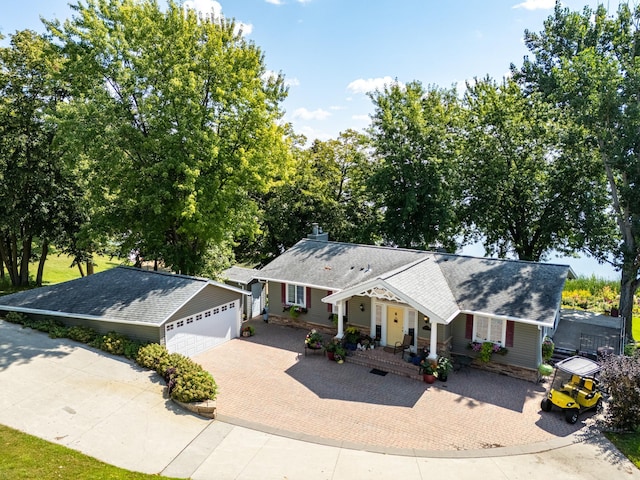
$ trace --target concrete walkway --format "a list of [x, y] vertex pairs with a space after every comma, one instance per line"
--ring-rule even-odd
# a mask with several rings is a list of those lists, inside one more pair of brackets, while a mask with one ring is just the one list
[[[154, 374], [140, 369], [131, 362], [96, 351], [68, 340], [48, 338], [45, 334], [0, 321], [0, 423], [83, 452], [111, 464], [136, 471], [196, 479], [338, 479], [347, 478], [462, 479], [483, 477], [495, 479], [543, 479], [552, 476], [565, 479], [640, 479], [640, 472], [599, 435], [591, 435], [586, 426], [572, 434], [530, 444], [477, 450], [432, 450], [430, 456], [394, 455], [338, 446], [308, 442], [291, 437], [252, 429], [251, 422], [237, 418], [226, 421], [209, 421], [183, 411], [163, 396], [163, 382]], [[226, 386], [221, 383], [221, 396]]]

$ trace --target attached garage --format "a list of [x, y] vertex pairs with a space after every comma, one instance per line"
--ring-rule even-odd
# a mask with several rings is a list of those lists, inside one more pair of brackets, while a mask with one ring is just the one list
[[165, 336], [166, 346], [169, 351], [180, 353], [186, 356], [193, 356], [219, 345], [235, 337], [238, 323], [239, 301], [237, 300], [232, 302], [209, 309], [165, 324]]
[[235, 287], [207, 279], [125, 267], [118, 267], [113, 269], [67, 282], [0, 297], [0, 314], [12, 311], [21, 312], [33, 316], [55, 317], [68, 325], [87, 325], [101, 333], [115, 331], [138, 340], [164, 344], [169, 351], [192, 356], [239, 336], [242, 319], [241, 313], [247, 292]]

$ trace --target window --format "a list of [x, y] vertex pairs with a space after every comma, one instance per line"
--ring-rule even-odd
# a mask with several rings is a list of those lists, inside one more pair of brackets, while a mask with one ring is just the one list
[[491, 342], [505, 346], [506, 342], [506, 321], [502, 319], [474, 315], [473, 334], [473, 340], [479, 342]]
[[306, 306], [305, 297], [305, 287], [298, 285], [288, 284], [286, 294], [286, 303], [290, 305], [298, 305], [304, 307]]

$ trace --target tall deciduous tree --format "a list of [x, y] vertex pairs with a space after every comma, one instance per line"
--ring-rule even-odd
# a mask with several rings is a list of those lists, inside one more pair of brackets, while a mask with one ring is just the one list
[[583, 237], [578, 233], [584, 226], [585, 219], [607, 221], [602, 214], [606, 200], [606, 190], [600, 187], [603, 181], [594, 181], [600, 174], [599, 164], [588, 152], [582, 151], [575, 155], [581, 130], [567, 119], [559, 120], [557, 110], [535, 93], [527, 95], [513, 79], [506, 79], [500, 86], [488, 78], [469, 85], [465, 94], [466, 118], [465, 128], [466, 139], [462, 165], [464, 217], [471, 230], [484, 239], [487, 253], [502, 256], [513, 253], [521, 260], [540, 261], [552, 250], [565, 251], [582, 246]]
[[[50, 120], [59, 103], [66, 96], [66, 91], [56, 79], [56, 72], [62, 68], [62, 61], [57, 48], [46, 39], [28, 29], [12, 34], [9, 47], [0, 48], [0, 212], [0, 261], [5, 265], [13, 285], [22, 286], [29, 284], [29, 261], [39, 259], [36, 283], [41, 284], [46, 257], [50, 243], [59, 237], [68, 218], [73, 215], [77, 197], [70, 171], [62, 161], [55, 145], [56, 124]], [[38, 238], [40, 251], [34, 252], [34, 242]]]
[[526, 58], [522, 68], [514, 71], [529, 91], [540, 91], [553, 104], [563, 107], [587, 132], [586, 143], [599, 157], [610, 194], [610, 212], [617, 223], [617, 232], [608, 238], [616, 242], [613, 250], [609, 250], [610, 241], [604, 243], [590, 229], [584, 232], [591, 251], [605, 258], [608, 253], [613, 253], [615, 264], [622, 270], [620, 310], [625, 319], [627, 335], [631, 334], [633, 298], [639, 284], [640, 253], [640, 138], [638, 134], [640, 123], [640, 7], [631, 10], [627, 4], [621, 4], [616, 15], [610, 16], [603, 6], [593, 9], [586, 7], [581, 13], [568, 11], [557, 2], [554, 13], [545, 21], [543, 30], [538, 33], [525, 31], [525, 41], [534, 58]]
[[456, 235], [459, 229], [455, 204], [457, 184], [457, 176], [454, 163], [459, 121], [459, 104], [455, 91], [433, 88], [427, 90], [418, 82], [411, 82], [405, 86], [395, 83], [371, 94], [375, 109], [370, 130], [374, 154], [378, 162], [369, 180], [369, 188], [378, 195], [378, 205], [382, 209], [384, 217], [381, 227], [386, 242], [400, 246], [424, 248], [438, 244], [450, 249], [454, 248]]
[[371, 169], [371, 160], [368, 150], [366, 136], [348, 129], [335, 139], [325, 141], [315, 140], [309, 148], [302, 148], [305, 139], [301, 138], [294, 150], [295, 168], [290, 177], [261, 198], [263, 224], [263, 233], [252, 246], [244, 243], [237, 249], [237, 257], [243, 261], [260, 262], [273, 258], [311, 232], [311, 223], [318, 223], [329, 235], [332, 240], [361, 243], [374, 243], [378, 217], [376, 208], [369, 199], [366, 182]]
[[70, 154], [82, 159], [91, 177], [89, 184], [95, 221], [117, 236], [123, 255], [134, 249], [149, 260], [161, 260], [175, 271], [191, 274], [205, 272], [208, 254], [214, 245], [232, 241], [235, 236], [256, 230], [256, 206], [249, 195], [250, 191], [265, 191], [289, 162], [279, 103], [286, 95], [282, 76], [267, 74], [262, 53], [256, 46], [244, 39], [233, 22], [185, 10], [171, 0], [163, 10], [155, 0], [89, 0], [86, 4], [74, 5], [74, 17], [63, 25], [56, 22], [48, 23], [49, 30], [63, 45], [68, 61], [66, 73], [75, 81], [74, 100], [63, 114], [67, 143]]

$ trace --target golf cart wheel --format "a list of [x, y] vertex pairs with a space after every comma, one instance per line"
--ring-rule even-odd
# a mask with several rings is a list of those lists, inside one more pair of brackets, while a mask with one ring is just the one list
[[603, 408], [603, 402], [601, 398], [597, 400], [596, 407], [596, 411], [598, 414], [602, 412]]
[[544, 398], [541, 402], [541, 409], [546, 412], [547, 412], [551, 411], [552, 407], [552, 403], [551, 402], [548, 398]]
[[576, 423], [578, 419], [579, 413], [578, 409], [567, 409], [565, 412], [565, 419], [568, 423], [572, 424]]

